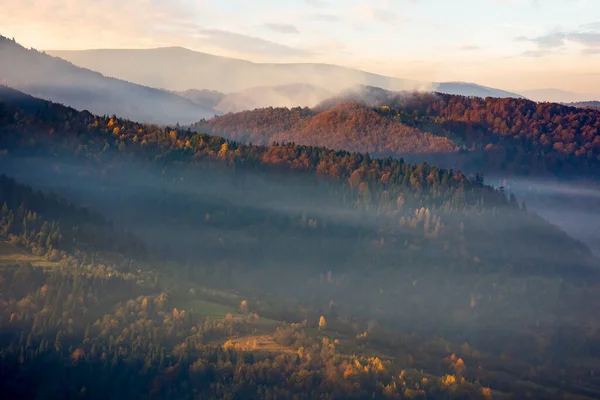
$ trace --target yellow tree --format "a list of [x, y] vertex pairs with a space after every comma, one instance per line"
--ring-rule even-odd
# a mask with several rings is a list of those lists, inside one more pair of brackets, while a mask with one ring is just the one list
[[226, 158], [228, 151], [228, 142], [225, 142], [221, 147], [220, 152], [219, 150], [218, 157], [221, 158]]
[[326, 320], [324, 316], [321, 316], [319, 322], [319, 329], [323, 329], [327, 328], [327, 324]]

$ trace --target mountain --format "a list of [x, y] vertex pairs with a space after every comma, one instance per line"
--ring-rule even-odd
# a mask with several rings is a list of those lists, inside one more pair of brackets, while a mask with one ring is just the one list
[[299, 83], [319, 87], [331, 92], [336, 93], [357, 84], [379, 87], [390, 90], [437, 90], [442, 92], [446, 90], [467, 95], [477, 96], [483, 93], [493, 97], [515, 97], [519, 95], [473, 84], [455, 83], [431, 83], [390, 77], [334, 65], [313, 63], [256, 63], [244, 60], [224, 57], [194, 51], [179, 47], [150, 49], [108, 49], [79, 51], [51, 50], [50, 54], [66, 59], [77, 65], [119, 78], [145, 85], [177, 91], [184, 91], [190, 89], [206, 89], [229, 93], [238, 92], [258, 87], [291, 85]]
[[[201, 254], [206, 265], [226, 257], [232, 265], [251, 270], [248, 262], [261, 254], [280, 268], [285, 258], [290, 256], [283, 243], [295, 235], [299, 257], [323, 257], [316, 263], [305, 262], [303, 268], [318, 270], [323, 266], [343, 272], [346, 267], [349, 246], [358, 246], [355, 257], [376, 254], [392, 263], [412, 254], [412, 261], [433, 268], [443, 258], [445, 268], [464, 267], [470, 265], [464, 272], [469, 276], [474, 268], [498, 267], [509, 261], [528, 273], [557, 272], [568, 274], [571, 268], [586, 267], [589, 250], [546, 222], [529, 214], [503, 192], [486, 185], [478, 177], [470, 178], [458, 171], [444, 170], [428, 164], [410, 164], [390, 158], [374, 159], [364, 154], [296, 144], [245, 145], [216, 136], [143, 124], [106, 116], [102, 117], [33, 98], [3, 87], [0, 91], [0, 149], [4, 150], [0, 167], [42, 184], [74, 188], [88, 202], [118, 224], [131, 224], [119, 228], [132, 229], [146, 241], [167, 243], [190, 255]], [[385, 119], [360, 105], [345, 103], [304, 122], [308, 132], [329, 126], [330, 121], [346, 120], [344, 112], [357, 117], [348, 127], [349, 132], [363, 119]], [[448, 143], [444, 138], [421, 136], [409, 131], [408, 139], [433, 143]], [[380, 121], [388, 127], [381, 130], [402, 132], [390, 121]], [[415, 252], [412, 244], [417, 247], [433, 245], [431, 252]], [[546, 258], [551, 253], [555, 259], [540, 263], [532, 262], [539, 257]], [[365, 267], [364, 260], [353, 260], [358, 269]], [[527, 249], [529, 256], [523, 257], [526, 243], [537, 244]], [[159, 230], [176, 229], [161, 235], [155, 234]], [[511, 235], [500, 234], [503, 228], [512, 231]], [[247, 233], [252, 240], [239, 235], [240, 230]], [[411, 263], [396, 268], [414, 268]], [[303, 109], [293, 109], [305, 117]], [[533, 234], [542, 227], [543, 235]], [[567, 258], [573, 263], [557, 262]], [[563, 244], [555, 249], [555, 240]], [[477, 253], [479, 261], [469, 255]]]
[[190, 123], [201, 118], [214, 116], [215, 112], [211, 109], [194, 103], [177, 95], [156, 89], [105, 76], [97, 72], [76, 66], [65, 60], [31, 49], [26, 49], [15, 42], [0, 36], [0, 83], [19, 89], [26, 93], [101, 115], [105, 114], [109, 115], [118, 114], [131, 119], [160, 124]]
[[559, 89], [548, 88], [548, 89], [527, 90], [520, 92], [526, 97], [535, 101], [546, 102], [565, 103], [587, 101], [591, 101], [600, 98], [600, 95], [576, 93]]
[[469, 97], [436, 93], [389, 92], [380, 88], [359, 86], [323, 102], [313, 109], [265, 109], [226, 115], [194, 124], [195, 128], [245, 142], [268, 144], [274, 141], [285, 141], [387, 155], [404, 155], [408, 153], [454, 153], [455, 166], [464, 169], [491, 172], [511, 172], [520, 175], [541, 175], [597, 176], [600, 166], [600, 111], [574, 108], [552, 103], [537, 103], [526, 99]]
[[[480, 176], [471, 177], [426, 163], [410, 164], [402, 160], [294, 144], [246, 145], [215, 136], [92, 114], [34, 98], [0, 86], [0, 359], [3, 369], [0, 382], [5, 398], [70, 397], [187, 398], [247, 398], [366, 399], [370, 398], [485, 399], [496, 398], [595, 399], [600, 391], [596, 375], [600, 335], [591, 328], [600, 325], [599, 273], [586, 248], [499, 189], [485, 185]], [[367, 119], [369, 110], [355, 112]]]
[[320, 112], [306, 108], [267, 108], [233, 114], [227, 114], [196, 125], [197, 129], [204, 130], [244, 143], [267, 144], [275, 142], [292, 142], [300, 144], [352, 151], [368, 152], [372, 154], [435, 153], [454, 152], [459, 148], [449, 139], [432, 135], [415, 128], [387, 118], [376, 111], [358, 103], [346, 102]]

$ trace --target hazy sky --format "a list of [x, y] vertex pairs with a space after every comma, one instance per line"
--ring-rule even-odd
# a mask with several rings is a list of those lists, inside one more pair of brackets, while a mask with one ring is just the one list
[[430, 81], [462, 80], [513, 90], [521, 90], [552, 87], [584, 93], [600, 94], [600, 0], [381, 0], [377, 2], [365, 0], [0, 0], [0, 33], [14, 38], [25, 46], [41, 49], [138, 48], [181, 46], [200, 51], [258, 61], [287, 62], [329, 62], [399, 77]]

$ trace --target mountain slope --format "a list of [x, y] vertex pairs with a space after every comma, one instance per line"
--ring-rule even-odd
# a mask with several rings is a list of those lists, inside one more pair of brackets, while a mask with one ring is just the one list
[[195, 124], [196, 128], [246, 142], [269, 144], [274, 141], [285, 141], [381, 154], [394, 154], [438, 152], [456, 152], [461, 146], [464, 150], [453, 157], [458, 168], [491, 172], [511, 172], [521, 175], [549, 174], [593, 177], [600, 168], [600, 111], [512, 98], [499, 99], [457, 96], [438, 93], [434, 94], [391, 92], [376, 87], [356, 87], [336, 97], [326, 100], [313, 109], [265, 109], [219, 117]]
[[[177, 91], [192, 89], [208, 89], [228, 93], [243, 91], [256, 87], [289, 85], [299, 83], [320, 87], [335, 93], [357, 84], [375, 86], [391, 90], [436, 90], [442, 92], [447, 89], [454, 93], [478, 95], [483, 92], [490, 96], [499, 97], [514, 97], [518, 95], [473, 84], [453, 83], [432, 83], [389, 77], [330, 64], [302, 63], [276, 64], [258, 63], [197, 52], [177, 47], [137, 50], [115, 50], [111, 49], [76, 51], [51, 50], [50, 54], [66, 59], [76, 64], [108, 75], [154, 87], [159, 87]], [[118, 64], [111, 60], [119, 60]]]
[[[13, 87], [35, 96], [61, 103], [83, 110], [85, 109], [97, 114], [118, 114], [131, 119], [160, 124], [190, 123], [200, 118], [214, 116], [214, 111], [171, 93], [108, 77], [96, 72], [76, 66], [64, 60], [33, 50], [29, 50], [12, 41], [0, 36], [0, 83]], [[117, 63], [114, 59], [109, 62]]]
[[[34, 177], [45, 185], [55, 182], [90, 191], [84, 196], [121, 224], [128, 220], [149, 240], [159, 226], [161, 230], [173, 227], [173, 234], [163, 234], [153, 238], [194, 256], [199, 250], [206, 261], [209, 257], [215, 262], [224, 257], [248, 269], [248, 260], [269, 257], [281, 267], [290, 256], [287, 240], [294, 236], [298, 257], [317, 257], [312, 264], [308, 258], [301, 268], [346, 270], [349, 255], [359, 271], [369, 264], [411, 269], [415, 264], [434, 269], [443, 260], [444, 269], [456, 268], [472, 276], [472, 268], [494, 269], [508, 263], [532, 273], [569, 273], [570, 269], [588, 264], [589, 250], [540, 218], [521, 209], [514, 198], [508, 199], [503, 191], [484, 185], [480, 179], [426, 164], [414, 165], [390, 158], [374, 160], [367, 155], [297, 145], [247, 146], [218, 137], [145, 125], [116, 118], [100, 117], [30, 98], [7, 88], [0, 90], [0, 149], [9, 151], [0, 160], [0, 168], [14, 170], [30, 179]], [[373, 111], [355, 104], [346, 104], [309, 119], [302, 109], [294, 109], [304, 124], [315, 130], [335, 121], [348, 110], [358, 119], [350, 122], [350, 128]], [[413, 261], [403, 265], [394, 264], [407, 258]], [[164, 199], [161, 189], [167, 190], [171, 196]], [[420, 138], [424, 141], [444, 138]]]
[[323, 146], [335, 149], [366, 152], [373, 154], [402, 153], [431, 153], [456, 151], [458, 147], [450, 140], [425, 133], [415, 128], [388, 119], [361, 104], [349, 102], [340, 104], [325, 111], [318, 112], [305, 108], [268, 108], [225, 115], [194, 126], [198, 129], [203, 130], [245, 143], [268, 144], [275, 142], [291, 142], [314, 146]]

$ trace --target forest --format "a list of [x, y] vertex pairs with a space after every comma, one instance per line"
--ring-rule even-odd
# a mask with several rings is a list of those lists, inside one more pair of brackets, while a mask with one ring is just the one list
[[[141, 124], [114, 116], [102, 116], [33, 98], [8, 88], [0, 88], [0, 228], [0, 390], [11, 398], [268, 398], [513, 399], [530, 398], [589, 399], [600, 397], [599, 283], [598, 264], [589, 249], [531, 211], [503, 188], [486, 186], [483, 174], [466, 174], [424, 163], [409, 163], [400, 158], [299, 144], [284, 138], [259, 144], [242, 143], [185, 128]], [[384, 106], [373, 106], [358, 117], [376, 115], [387, 127], [403, 124], [410, 133], [421, 128], [393, 120]], [[424, 147], [442, 145], [455, 152], [449, 139], [423, 133]], [[294, 109], [292, 121], [311, 117], [313, 110]], [[424, 112], [430, 119], [443, 112], [432, 110]]]
[[600, 111], [593, 108], [580, 108], [552, 103], [536, 103], [525, 99], [509, 98], [483, 98], [433, 93], [391, 92], [376, 88], [363, 87], [326, 101], [314, 108], [268, 108], [225, 115], [194, 124], [193, 129], [221, 135], [247, 143], [268, 144], [275, 142], [293, 142], [301, 144], [315, 144], [336, 149], [364, 152], [380, 156], [400, 156], [417, 153], [436, 155], [447, 153], [456, 153], [450, 160], [461, 169], [482, 171], [486, 173], [508, 173], [523, 175], [570, 177], [584, 175], [591, 178], [597, 177], [600, 163]]

